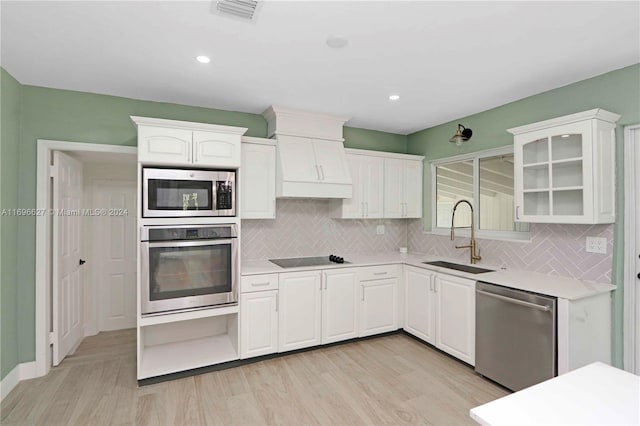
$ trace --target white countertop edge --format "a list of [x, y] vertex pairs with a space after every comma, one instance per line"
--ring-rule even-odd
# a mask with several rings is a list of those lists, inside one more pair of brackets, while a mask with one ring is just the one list
[[282, 268], [267, 260], [249, 261], [243, 261], [241, 275], [252, 275], [319, 270], [354, 267], [378, 266], [388, 264], [403, 264], [460, 277], [494, 284], [571, 300], [576, 300], [615, 290], [616, 286], [610, 284], [587, 281], [566, 277], [513, 269], [500, 269], [492, 265], [478, 264], [472, 266], [496, 270], [492, 272], [475, 274], [424, 264], [427, 261], [442, 260], [460, 264], [464, 264], [456, 259], [451, 259], [416, 253], [401, 254], [394, 252], [386, 252], [382, 253], [359, 253], [342, 255], [350, 263], [307, 267], [287, 268]]

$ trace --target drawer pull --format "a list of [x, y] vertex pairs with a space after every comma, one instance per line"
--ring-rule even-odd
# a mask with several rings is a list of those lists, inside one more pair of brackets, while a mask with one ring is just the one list
[[378, 276], [383, 275], [385, 275], [389, 272], [377, 272], [372, 275], [374, 275]]
[[263, 282], [261, 283], [253, 283], [250, 285], [255, 286], [266, 286], [270, 284], [270, 282]]

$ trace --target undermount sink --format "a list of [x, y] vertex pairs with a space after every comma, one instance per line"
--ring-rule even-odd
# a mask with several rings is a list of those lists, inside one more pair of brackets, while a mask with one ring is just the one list
[[431, 261], [429, 262], [422, 262], [422, 263], [430, 265], [452, 269], [469, 273], [476, 274], [488, 272], [493, 272], [493, 270], [466, 265], [459, 264], [443, 261]]

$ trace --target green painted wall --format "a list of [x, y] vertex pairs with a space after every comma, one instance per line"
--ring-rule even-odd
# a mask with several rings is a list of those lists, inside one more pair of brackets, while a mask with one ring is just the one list
[[[0, 321], [0, 378], [4, 378], [19, 362], [18, 341], [18, 282], [17, 255], [18, 218], [13, 216], [0, 216], [0, 308], [1, 312]], [[3, 69], [0, 68], [0, 180], [0, 209], [12, 209], [18, 206], [18, 154], [20, 135], [21, 87], [19, 83]]]
[[[457, 119], [453, 121], [409, 135], [407, 142], [407, 153], [425, 155], [427, 161], [463, 153], [484, 150], [513, 144], [513, 137], [505, 129], [596, 108], [601, 108], [621, 115], [616, 128], [617, 166], [616, 178], [617, 188], [617, 218], [614, 230], [614, 244], [612, 282], [619, 287], [614, 293], [613, 312], [613, 353], [615, 365], [622, 366], [622, 304], [624, 228], [624, 140], [623, 129], [625, 125], [640, 123], [640, 64], [628, 67], [533, 96], [477, 114]], [[473, 138], [460, 149], [447, 141], [455, 131], [458, 123], [473, 129]], [[431, 181], [428, 163], [425, 163], [425, 225], [429, 230], [431, 222], [430, 213]]]
[[[2, 159], [12, 166], [15, 174], [19, 169], [19, 188], [15, 184], [13, 204], [23, 208], [34, 208], [36, 200], [36, 145], [38, 139], [47, 139], [91, 143], [136, 146], [136, 130], [129, 117], [133, 115], [244, 127], [248, 127], [247, 136], [266, 137], [267, 123], [261, 115], [130, 99], [126, 98], [30, 86], [20, 86], [11, 78], [15, 86], [22, 92], [20, 145], [15, 144], [13, 152], [5, 154]], [[14, 245], [11, 251], [16, 257], [12, 264], [17, 266], [17, 280], [21, 285], [13, 288], [18, 308], [10, 322], [5, 320], [4, 308], [2, 314], [2, 323], [17, 324], [17, 342], [1, 339], [2, 348], [11, 347], [17, 350], [18, 362], [33, 361], [35, 353], [35, 217], [23, 217], [11, 228], [22, 237]], [[345, 128], [345, 143], [347, 147], [379, 150], [393, 152], [406, 152], [406, 136], [355, 128]], [[3, 69], [3, 75], [9, 76]]]

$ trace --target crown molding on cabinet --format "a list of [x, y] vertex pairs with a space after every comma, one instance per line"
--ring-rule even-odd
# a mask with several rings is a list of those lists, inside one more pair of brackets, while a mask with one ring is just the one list
[[560, 125], [563, 125], [590, 119], [597, 119], [612, 123], [615, 123], [620, 117], [620, 115], [598, 108], [594, 109], [538, 122], [522, 126], [507, 129], [508, 132], [515, 135], [526, 133]]
[[243, 135], [247, 132], [248, 128], [204, 123], [190, 122], [174, 120], [163, 119], [135, 116], [131, 116], [132, 121], [138, 126], [144, 125], [147, 126], [162, 127], [175, 129], [196, 130], [213, 132], [226, 134]]

